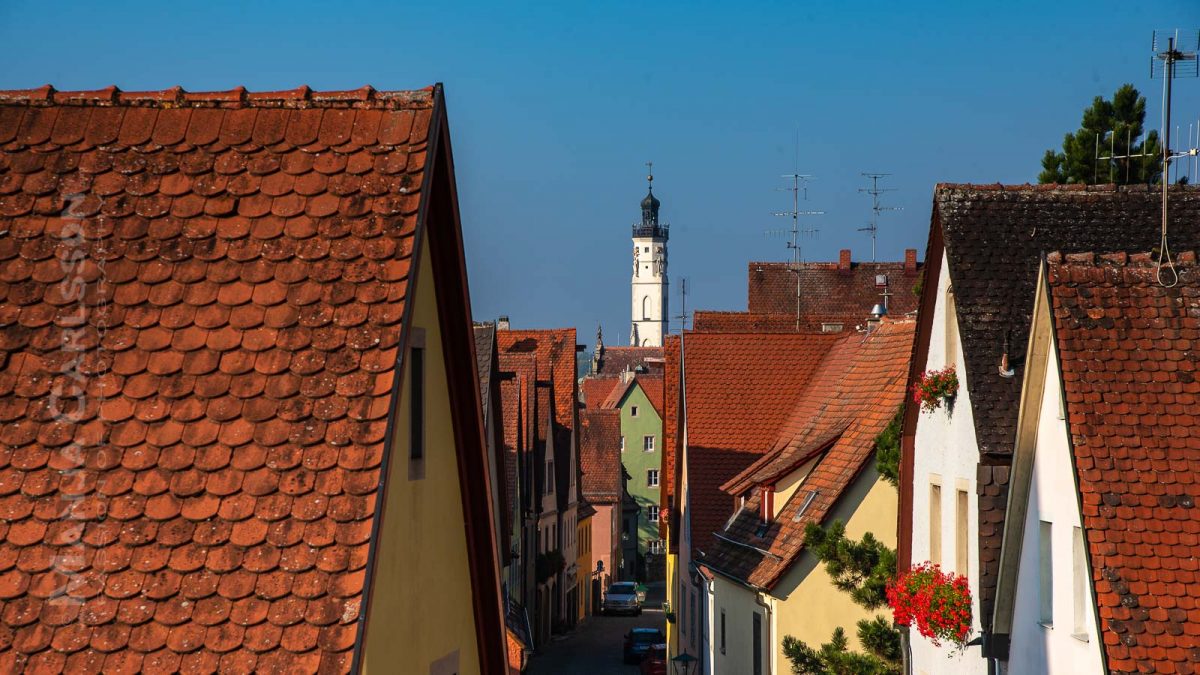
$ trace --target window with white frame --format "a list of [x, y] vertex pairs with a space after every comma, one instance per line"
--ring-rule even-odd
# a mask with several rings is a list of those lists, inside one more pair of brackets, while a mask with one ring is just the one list
[[630, 405], [630, 417], [638, 417], [639, 410], [637, 405]]
[[620, 451], [623, 453], [625, 450], [625, 437], [622, 435], [620, 438]]
[[653, 554], [661, 554], [663, 547], [662, 545], [663, 543], [661, 539], [655, 539], [649, 541], [649, 552]]
[[655, 449], [655, 435], [645, 435], [643, 438], [643, 448], [644, 452], [653, 452]]
[[659, 487], [659, 470], [655, 469], [651, 469], [647, 471], [647, 487]]
[[657, 523], [659, 518], [659, 506], [652, 505], [648, 507], [647, 513], [648, 519], [652, 523]]
[[929, 529], [930, 561], [936, 564], [942, 564], [942, 511], [941, 486], [936, 477], [930, 482], [929, 519]]

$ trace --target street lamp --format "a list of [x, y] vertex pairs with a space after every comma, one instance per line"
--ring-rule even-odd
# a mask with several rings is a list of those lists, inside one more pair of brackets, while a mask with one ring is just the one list
[[697, 659], [685, 651], [672, 659], [674, 671], [676, 675], [690, 675]]

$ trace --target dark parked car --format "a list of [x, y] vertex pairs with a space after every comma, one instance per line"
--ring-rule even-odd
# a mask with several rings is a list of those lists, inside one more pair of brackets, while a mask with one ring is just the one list
[[665, 643], [665, 635], [661, 630], [654, 628], [633, 628], [625, 635], [624, 646], [624, 663], [637, 664], [654, 646]]
[[666, 644], [655, 644], [646, 652], [640, 664], [640, 675], [667, 675]]

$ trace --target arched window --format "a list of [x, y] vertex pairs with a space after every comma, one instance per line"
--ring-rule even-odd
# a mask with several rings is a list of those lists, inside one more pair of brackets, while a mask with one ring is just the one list
[[643, 297], [643, 301], [642, 308], [643, 320], [650, 320], [651, 317], [649, 315], [650, 299], [648, 295]]

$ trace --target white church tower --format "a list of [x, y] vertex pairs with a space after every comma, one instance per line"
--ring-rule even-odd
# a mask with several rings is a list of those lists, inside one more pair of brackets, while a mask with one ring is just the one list
[[667, 242], [669, 235], [669, 225], [659, 222], [659, 200], [652, 194], [652, 172], [647, 178], [649, 185], [648, 195], [641, 201], [642, 221], [633, 225], [632, 323], [630, 337], [630, 345], [661, 347], [668, 328], [668, 296], [669, 286], [667, 274]]

